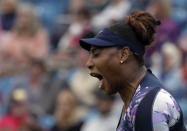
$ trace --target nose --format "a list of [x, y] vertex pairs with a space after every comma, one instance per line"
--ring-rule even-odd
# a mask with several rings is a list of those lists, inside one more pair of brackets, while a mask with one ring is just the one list
[[91, 57], [89, 57], [86, 64], [87, 68], [91, 70], [92, 68], [93, 70], [94, 64]]

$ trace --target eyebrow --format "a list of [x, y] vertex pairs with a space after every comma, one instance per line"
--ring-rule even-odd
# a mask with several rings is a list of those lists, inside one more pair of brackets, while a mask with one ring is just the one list
[[92, 53], [96, 53], [94, 52], [101, 49], [102, 48], [95, 47], [91, 47], [90, 52]]

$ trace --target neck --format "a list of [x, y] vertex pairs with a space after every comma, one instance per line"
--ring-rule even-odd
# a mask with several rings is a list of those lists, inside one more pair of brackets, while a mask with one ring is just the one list
[[123, 81], [125, 82], [122, 84], [124, 88], [121, 88], [119, 91], [119, 93], [122, 99], [125, 104], [126, 109], [127, 108], [135, 92], [135, 91], [137, 88], [140, 82], [143, 78], [146, 72], [146, 67], [144, 66], [142, 67], [139, 68], [139, 69], [132, 71], [134, 72], [130, 74], [133, 74], [125, 80], [127, 81]]

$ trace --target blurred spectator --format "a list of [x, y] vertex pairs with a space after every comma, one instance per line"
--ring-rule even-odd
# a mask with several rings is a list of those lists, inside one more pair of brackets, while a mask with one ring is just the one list
[[69, 28], [69, 25], [70, 27], [72, 20], [71, 22], [71, 18], [70, 15], [66, 15], [68, 16], [62, 16], [58, 18], [54, 28], [54, 30], [51, 35], [51, 43], [50, 50], [52, 53], [56, 51], [58, 47], [58, 45], [62, 36], [64, 36]]
[[25, 90], [20, 89], [16, 89], [12, 94], [10, 104], [10, 111], [4, 116], [0, 119], [0, 130], [5, 130], [5, 129], [14, 131], [18, 131], [19, 127], [23, 124], [29, 122], [31, 119], [30, 114], [29, 116], [28, 100], [26, 92], [23, 91]]
[[71, 13], [75, 13], [80, 10], [84, 7], [84, 4], [85, 0], [70, 0], [70, 4], [69, 11]]
[[[183, 77], [185, 82], [185, 86], [187, 89], [187, 55], [185, 55], [183, 59], [183, 65], [182, 69]], [[186, 94], [187, 96], [187, 91]]]
[[148, 5], [154, 0], [129, 0], [131, 7], [129, 11], [129, 13], [135, 10], [144, 10], [148, 7], [146, 6], [150, 6]]
[[98, 112], [92, 118], [88, 119], [81, 129], [81, 131], [112, 131], [116, 130], [118, 119], [119, 121], [118, 117], [113, 114], [112, 113], [112, 109], [114, 101], [114, 96], [108, 96], [102, 92], [101, 91], [97, 91], [96, 96], [97, 97], [96, 108]]
[[69, 6], [70, 0], [19, 0], [24, 3], [25, 2], [33, 4], [36, 8], [37, 14], [38, 17], [39, 15], [39, 19], [40, 17], [45, 28], [46, 29], [48, 30], [49, 34], [52, 34], [50, 33], [55, 31], [55, 29], [54, 28], [56, 23], [56, 19], [61, 15], [68, 13]]
[[187, 89], [185, 86], [185, 82], [183, 78], [183, 69], [181, 68], [182, 66], [182, 54], [177, 46], [175, 46], [175, 44], [167, 42], [168, 43], [164, 43], [161, 50], [161, 54], [155, 52], [152, 58], [152, 61], [154, 61], [152, 67], [153, 65], [153, 71], [163, 83], [165, 88], [175, 97], [183, 111], [184, 115], [183, 117], [186, 124], [187, 120], [187, 110], [186, 105], [187, 99], [185, 92], [186, 94]]
[[0, 118], [3, 113], [3, 106], [2, 108], [3, 104], [3, 96], [1, 88], [0, 91]]
[[97, 79], [90, 76], [88, 76], [88, 71], [85, 67], [86, 62], [88, 57], [88, 53], [85, 51], [79, 48], [77, 52], [76, 58], [77, 66], [76, 70], [74, 72], [69, 80], [70, 87], [72, 90], [76, 95], [78, 99], [78, 101], [79, 99], [86, 110], [93, 106], [95, 103], [95, 96], [94, 94], [95, 88], [98, 84], [98, 80]]
[[12, 32], [7, 33], [2, 36], [1, 43], [1, 56], [3, 56], [3, 60], [6, 61], [14, 61], [19, 63], [22, 62], [26, 63], [30, 61], [28, 60], [33, 57], [36, 58], [44, 58], [47, 56], [48, 52], [48, 36], [46, 31], [41, 28], [37, 19], [34, 8], [30, 5], [21, 5], [19, 8], [16, 21], [15, 22], [15, 26]]
[[77, 47], [80, 39], [81, 38], [87, 33], [91, 31], [90, 21], [91, 17], [91, 15], [89, 9], [85, 8], [79, 10], [73, 14], [73, 21], [70, 26], [66, 33], [62, 36], [60, 42], [58, 46], [59, 50], [63, 50], [68, 48]]
[[2, 32], [2, 26], [0, 21], [0, 37]]
[[[181, 67], [182, 55], [180, 51], [174, 44], [170, 43], [165, 43], [162, 48], [162, 67], [160, 71], [159, 71], [160, 73], [158, 77], [160, 78], [164, 85], [167, 90], [170, 91], [173, 96], [178, 100], [179, 100], [184, 97], [185, 90], [184, 85], [183, 77], [182, 76]], [[158, 74], [158, 71], [157, 72]]]
[[160, 53], [159, 52], [155, 52], [151, 55], [150, 60], [151, 58], [150, 62], [151, 60], [151, 69], [153, 73], [154, 71], [154, 73], [157, 77], [158, 79], [160, 77], [162, 69], [162, 57]]
[[172, 10], [171, 0], [153, 0], [150, 4], [147, 9], [147, 11], [157, 18], [157, 19], [161, 21], [161, 25], [157, 28], [157, 33], [155, 37], [155, 44], [151, 47], [148, 50], [146, 54], [147, 57], [151, 56], [154, 51], [160, 51], [161, 48], [163, 44], [164, 43], [168, 41], [174, 43], [174, 44], [178, 44], [178, 41], [180, 33], [180, 28], [178, 24], [173, 20], [171, 16]]
[[186, 29], [185, 28], [184, 33], [183, 31], [180, 38], [180, 42], [178, 43], [180, 43], [179, 47], [181, 48], [182, 52], [186, 54], [187, 52], [187, 26]]
[[125, 16], [128, 12], [130, 8], [130, 4], [128, 0], [112, 0], [110, 4], [107, 6], [99, 13], [94, 16], [91, 22], [93, 27], [95, 31], [98, 31], [103, 28], [113, 23], [113, 22], [121, 20], [125, 18]]
[[14, 85], [15, 89], [17, 88], [21, 88], [25, 90], [27, 92], [30, 103], [29, 106], [31, 110], [32, 113], [36, 115], [40, 115], [45, 112], [44, 110], [44, 106], [43, 108], [41, 103], [40, 103], [43, 96], [42, 95], [43, 89], [44, 91], [46, 81], [48, 80], [45, 71], [46, 71], [45, 68], [44, 62], [42, 60], [34, 59], [33, 59], [30, 65], [30, 67], [26, 73], [16, 78], [15, 77], [15, 81]]
[[12, 29], [13, 28], [16, 16], [17, 4], [17, 0], [1, 0], [0, 3], [1, 3], [0, 6], [1, 13], [0, 16], [0, 21], [2, 28], [3, 31], [8, 31]]
[[185, 82], [185, 86], [187, 89], [187, 27], [182, 34], [180, 38], [180, 43], [179, 47], [181, 50], [183, 54], [183, 58], [182, 69], [183, 77]]
[[172, 0], [173, 9], [172, 14], [172, 18], [177, 21], [177, 24], [178, 22], [181, 26], [182, 31], [183, 30], [183, 26], [186, 24], [187, 20], [187, 1], [185, 0]]
[[96, 14], [102, 11], [110, 2], [110, 0], [86, 0], [85, 2], [85, 6], [90, 9], [92, 14]]
[[158, 0], [152, 0], [152, 1], [148, 7], [147, 6], [147, 11], [149, 12], [158, 19], [162, 19], [161, 20], [170, 18], [171, 20], [172, 6], [171, 0], [164, 0], [166, 1]]
[[[11, 92], [12, 92], [18, 88], [20, 88], [27, 92], [29, 101], [30, 101], [29, 106], [31, 113], [35, 115], [37, 120], [41, 122], [41, 126], [47, 128], [53, 125], [53, 121], [49, 123], [48, 120], [53, 117], [51, 116], [54, 110], [56, 96], [61, 88], [65, 88], [62, 81], [50, 74], [51, 73], [46, 71], [48, 71], [46, 65], [43, 60], [37, 59], [32, 59], [31, 63], [26, 72], [23, 72], [23, 74], [18, 74], [13, 77], [11, 77], [10, 82], [11, 80], [10, 86], [7, 86], [2, 84], [0, 85], [4, 87], [9, 91], [3, 91], [5, 92], [7, 97], [9, 96]], [[8, 100], [3, 100], [7, 103], [8, 103]], [[5, 105], [4, 109], [6, 107], [6, 103]]]
[[75, 96], [71, 91], [67, 90], [64, 90], [60, 92], [57, 98], [56, 108], [55, 113], [56, 122], [55, 126], [50, 130], [53, 131], [80, 131], [80, 129], [82, 125], [82, 118], [80, 118], [77, 108], [77, 101]]

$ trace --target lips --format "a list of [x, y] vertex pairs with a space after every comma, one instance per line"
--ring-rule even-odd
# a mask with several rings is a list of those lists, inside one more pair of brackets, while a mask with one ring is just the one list
[[91, 76], [94, 77], [98, 78], [100, 81], [103, 79], [103, 76], [97, 73], [90, 73]]

